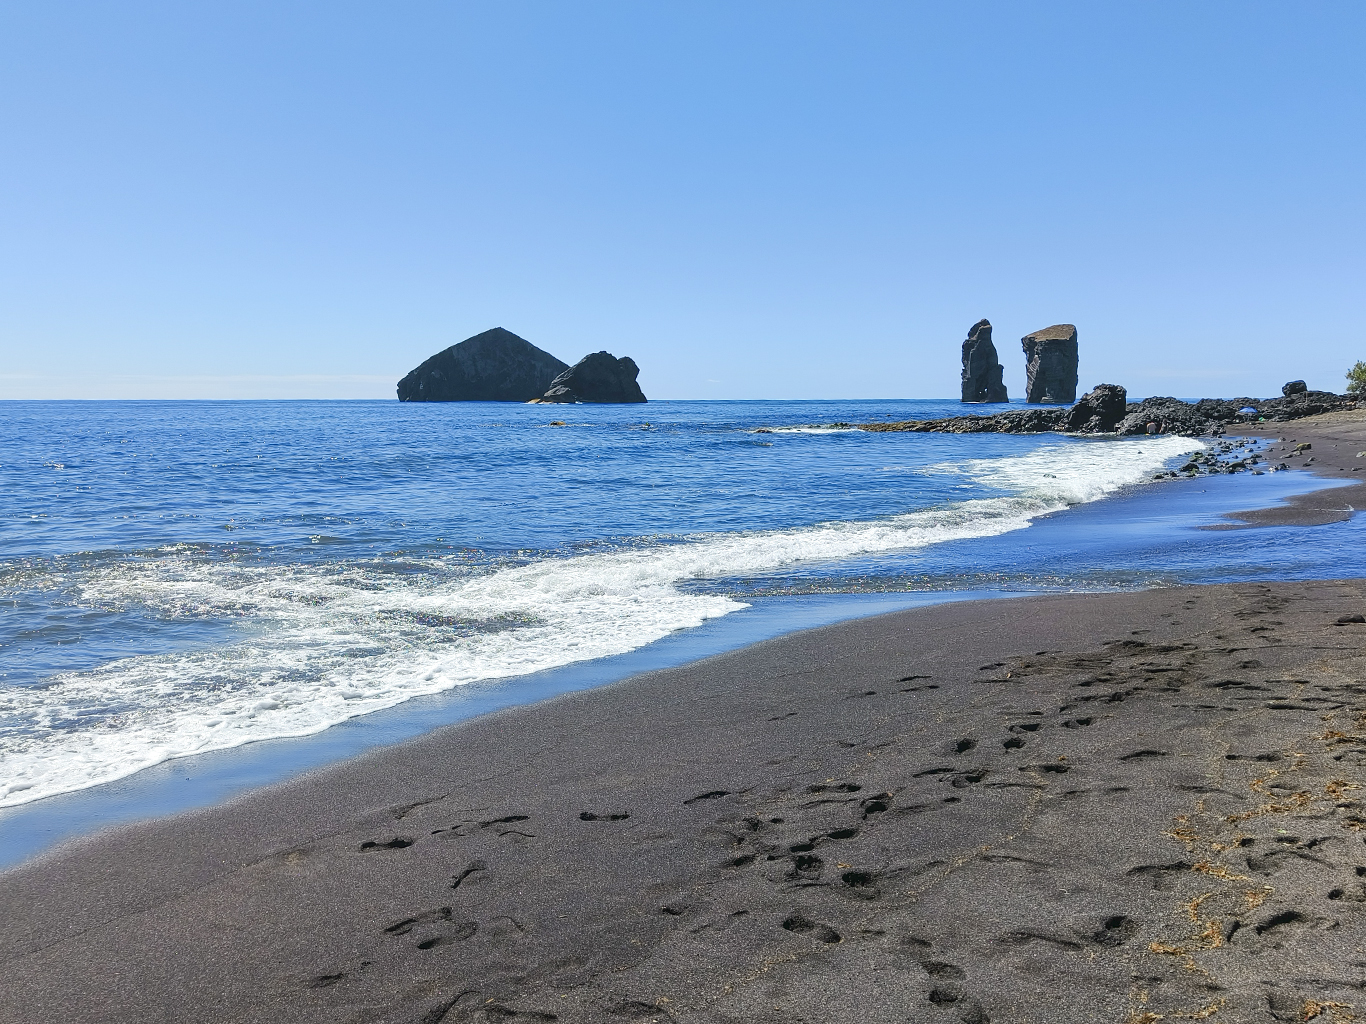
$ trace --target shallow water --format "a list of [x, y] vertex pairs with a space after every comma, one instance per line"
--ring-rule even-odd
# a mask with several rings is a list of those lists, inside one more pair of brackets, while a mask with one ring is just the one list
[[[884, 434], [792, 428], [807, 424], [945, 415], [962, 410], [957, 402], [655, 403], [640, 408], [350, 403], [8, 403], [0, 407], [0, 608], [0, 804], [33, 804], [196, 754], [321, 732], [424, 696], [446, 721], [485, 700], [536, 699], [562, 683], [537, 683], [556, 669], [592, 683], [612, 676], [616, 662], [671, 637], [706, 636], [689, 655], [766, 636], [794, 616], [765, 609], [820, 604], [819, 622], [870, 609], [869, 598], [842, 600], [827, 595], [907, 594], [1123, 588], [1242, 578], [1354, 574], [1355, 523], [1314, 529], [1312, 544], [1278, 530], [1198, 531], [1192, 526], [1308, 488], [1300, 473], [1146, 483], [1200, 442], [1168, 437], [1113, 441], [1045, 436]], [[754, 626], [699, 630], [740, 613]]]

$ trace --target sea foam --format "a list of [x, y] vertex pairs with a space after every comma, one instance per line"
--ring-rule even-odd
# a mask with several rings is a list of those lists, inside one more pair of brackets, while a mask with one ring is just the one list
[[944, 463], [914, 472], [962, 476], [982, 496], [878, 519], [830, 522], [805, 527], [635, 539], [614, 548], [473, 566], [460, 557], [408, 560], [402, 573], [383, 560], [262, 565], [197, 558], [188, 549], [104, 565], [76, 584], [77, 602], [96, 608], [139, 608], [146, 615], [168, 620], [202, 617], [234, 623], [236, 641], [197, 649], [122, 658], [92, 670], [51, 675], [43, 686], [10, 688], [0, 698], [0, 807], [114, 780], [165, 760], [270, 738], [305, 735], [423, 694], [629, 652], [669, 634], [746, 607], [740, 600], [683, 584], [993, 535], [1026, 528], [1035, 518], [1145, 480], [1172, 459], [1203, 446], [1196, 440], [1160, 437], [1118, 441], [1058, 441], [1021, 456]]

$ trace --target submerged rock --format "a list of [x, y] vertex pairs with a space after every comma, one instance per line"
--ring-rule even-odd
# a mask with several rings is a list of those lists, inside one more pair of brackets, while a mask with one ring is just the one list
[[1112, 433], [1120, 421], [1125, 417], [1127, 409], [1127, 390], [1121, 386], [1109, 384], [1100, 384], [1084, 395], [1066, 414], [1065, 430], [1075, 433]]
[[965, 403], [1003, 403], [1008, 401], [1007, 390], [1003, 382], [1003, 367], [998, 362], [998, 356], [991, 337], [992, 327], [988, 319], [982, 319], [972, 327], [962, 347], [961, 401]]
[[589, 355], [554, 378], [541, 397], [530, 399], [534, 403], [645, 403], [647, 400], [637, 383], [639, 368], [630, 357], [616, 358], [604, 350]]
[[1077, 330], [1073, 324], [1061, 324], [1052, 326], [1025, 336], [1021, 341], [1027, 364], [1026, 401], [1031, 404], [1070, 404], [1075, 401], [1078, 376]]
[[557, 376], [568, 369], [567, 364], [502, 327], [473, 336], [432, 356], [406, 375], [397, 385], [399, 401], [495, 401], [524, 402], [543, 394]]

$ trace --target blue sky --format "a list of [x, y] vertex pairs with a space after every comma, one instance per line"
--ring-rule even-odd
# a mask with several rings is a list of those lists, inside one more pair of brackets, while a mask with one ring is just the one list
[[1273, 395], [1287, 378], [1341, 391], [1346, 366], [1365, 355], [1366, 208], [1366, 6], [1359, 3], [591, 3], [44, 3], [0, 6], [0, 398], [393, 397], [396, 379], [431, 353], [491, 326], [504, 326], [569, 362], [599, 348], [635, 357], [651, 398], [941, 397], [957, 393], [959, 345], [974, 320], [991, 318], [1012, 396], [1023, 392], [1022, 334], [1062, 321], [1079, 325], [1082, 387], [1109, 380], [1141, 395]]

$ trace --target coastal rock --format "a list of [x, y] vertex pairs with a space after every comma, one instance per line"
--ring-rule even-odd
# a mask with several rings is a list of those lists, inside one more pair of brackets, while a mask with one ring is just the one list
[[1007, 390], [1003, 382], [1003, 367], [998, 362], [998, 356], [991, 337], [992, 327], [988, 319], [982, 319], [972, 327], [962, 347], [961, 401], [965, 403], [1003, 403], [1008, 401]]
[[1065, 415], [1065, 430], [1075, 433], [1111, 433], [1125, 416], [1127, 411], [1127, 390], [1121, 386], [1110, 384], [1100, 384], [1084, 395]]
[[1077, 330], [1073, 324], [1062, 324], [1052, 326], [1025, 336], [1021, 341], [1026, 359], [1027, 387], [1026, 401], [1031, 404], [1069, 404], [1075, 401], [1078, 372]]
[[[1218, 421], [1210, 418], [1195, 406], [1172, 397], [1151, 397], [1139, 403], [1128, 403], [1126, 414], [1116, 427], [1115, 432], [1122, 435], [1133, 435], [1151, 433], [1198, 436], [1210, 433]], [[1149, 430], [1150, 423], [1154, 429]]]
[[647, 400], [637, 383], [639, 368], [630, 357], [616, 358], [604, 350], [587, 356], [573, 366], [556, 376], [542, 396], [530, 400], [536, 403], [643, 403]]
[[1285, 383], [1282, 388], [1282, 396], [1289, 397], [1293, 395], [1306, 393], [1308, 390], [1305, 380], [1296, 380]]
[[1354, 396], [1337, 394], [1329, 392], [1307, 390], [1277, 399], [1273, 399], [1262, 402], [1259, 410], [1264, 418], [1271, 420], [1289, 420], [1322, 413], [1358, 408], [1358, 401]]
[[1004, 412], [989, 416], [975, 415], [929, 420], [863, 424], [859, 429], [871, 432], [932, 432], [955, 433], [1009, 433], [1014, 434], [1039, 433], [1064, 429], [1067, 409], [1023, 409]]
[[[1254, 422], [1261, 418], [1270, 421], [1286, 421], [1322, 413], [1355, 408], [1357, 403], [1353, 397], [1326, 392], [1307, 390], [1279, 398], [1263, 399], [1244, 397], [1229, 399], [1203, 399], [1193, 406], [1199, 414], [1222, 423]], [[1256, 414], [1243, 414], [1238, 411], [1243, 408], [1256, 409]]]
[[525, 402], [544, 393], [557, 376], [568, 369], [568, 365], [500, 326], [471, 337], [432, 356], [406, 375], [397, 385], [399, 401], [494, 401]]
[[[1133, 435], [1160, 433], [1187, 436], [1223, 435], [1226, 426], [1262, 421], [1287, 421], [1331, 411], [1354, 409], [1360, 404], [1352, 396], [1310, 391], [1267, 401], [1253, 398], [1205, 399], [1193, 404], [1171, 397], [1152, 397], [1140, 402], [1125, 402], [1126, 390], [1117, 385], [1098, 385], [1071, 408], [1011, 410], [993, 415], [973, 415], [930, 420], [864, 424], [858, 428], [872, 432], [1027, 433], [1055, 431]], [[1246, 407], [1256, 412], [1240, 413]]]

